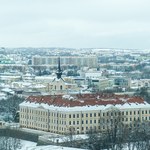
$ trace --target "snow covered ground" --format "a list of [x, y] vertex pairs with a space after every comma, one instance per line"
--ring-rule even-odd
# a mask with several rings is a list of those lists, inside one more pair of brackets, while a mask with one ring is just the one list
[[80, 149], [76, 148], [66, 147], [58, 146], [51, 145], [47, 146], [43, 146], [31, 147], [30, 147], [25, 150], [86, 150], [84, 149]]
[[28, 147], [35, 146], [36, 146], [37, 143], [29, 141], [21, 140], [21, 149], [18, 148], [17, 150], [28, 150]]
[[84, 149], [72, 148], [68, 147], [56, 146], [52, 145], [42, 146], [36, 146], [37, 143], [23, 140], [21, 140], [21, 142], [22, 148], [20, 149], [16, 149], [19, 150], [86, 150]]

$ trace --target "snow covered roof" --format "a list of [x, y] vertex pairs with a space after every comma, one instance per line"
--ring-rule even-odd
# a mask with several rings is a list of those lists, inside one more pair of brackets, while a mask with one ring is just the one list
[[14, 91], [8, 88], [4, 88], [0, 90], [3, 92], [5, 92], [14, 94]]
[[20, 106], [25, 106], [38, 108], [41, 107], [47, 109], [53, 110], [66, 111], [75, 111], [94, 110], [104, 110], [112, 106], [116, 106], [115, 107], [120, 109], [133, 108], [150, 108], [150, 104], [146, 103], [142, 98], [138, 97], [132, 97], [121, 95], [108, 94], [104, 95], [96, 94], [78, 94], [76, 95], [69, 95], [65, 96], [57, 95], [37, 96], [29, 96], [26, 101], [20, 104]]

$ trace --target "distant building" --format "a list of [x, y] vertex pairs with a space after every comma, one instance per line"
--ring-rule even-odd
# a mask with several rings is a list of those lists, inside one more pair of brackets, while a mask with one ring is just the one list
[[138, 80], [132, 80], [131, 84], [132, 82], [131, 86], [132, 84], [132, 87], [142, 88], [140, 87], [145, 87], [149, 88], [150, 86], [150, 79], [142, 79]]
[[126, 77], [121, 76], [119, 77], [114, 77], [114, 86], [118, 87], [119, 88], [130, 88], [131, 84], [131, 79]]
[[110, 87], [110, 82], [108, 78], [93, 78], [89, 79], [89, 85], [95, 89], [96, 91], [100, 91], [105, 90]]
[[50, 83], [49, 81], [48, 88], [48, 92], [52, 95], [66, 94], [73, 89], [75, 89], [73, 90], [77, 89], [77, 84], [71, 84], [70, 82], [70, 84], [66, 82], [65, 81], [62, 77], [62, 71], [60, 65], [60, 57], [58, 60], [58, 68], [56, 74], [57, 75]]
[[94, 72], [86, 72], [85, 75], [86, 80], [87, 79], [96, 78], [100, 78], [102, 76], [102, 72], [96, 72], [98, 71]]
[[[62, 56], [61, 59], [61, 65], [63, 66], [67, 66], [71, 65], [69, 66], [85, 67], [89, 67], [96, 68], [98, 64], [98, 61], [96, 56], [90, 55], [92, 56]], [[32, 66], [50, 66], [54, 67], [57, 66], [57, 58], [59, 57], [55, 56], [33, 56], [32, 59]]]

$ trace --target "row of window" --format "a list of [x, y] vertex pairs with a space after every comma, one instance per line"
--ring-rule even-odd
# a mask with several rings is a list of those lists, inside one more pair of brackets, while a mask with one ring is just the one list
[[[112, 116], [116, 116], [123, 115], [121, 116], [128, 115], [128, 116], [131, 115], [136, 115], [138, 114], [139, 116], [140, 112], [139, 110], [137, 111], [133, 111], [117, 112], [108, 112], [104, 113], [104, 112], [102, 113], [103, 117]], [[51, 121], [49, 117], [49, 119], [48, 121], [47, 119], [47, 118], [40, 117], [38, 114], [37, 116], [29, 115], [28, 116], [24, 113], [22, 113], [20, 114], [21, 118], [25, 119], [23, 118], [30, 119], [34, 119], [38, 121], [42, 121], [46, 122], [44, 121], [48, 122], [47, 121], [51, 122], [53, 123], [54, 122], [53, 119]], [[100, 116], [100, 113], [87, 113], [85, 114], [69, 114], [69, 118], [79, 118], [80, 116], [85, 117], [96, 117]], [[51, 112], [50, 111], [49, 116], [51, 116], [50, 115], [57, 118], [57, 117], [62, 118], [66, 118], [66, 114], [62, 114]], [[125, 117], [125, 118], [122, 117], [122, 121], [133, 121], [133, 119], [131, 117], [129, 118]], [[40, 111], [36, 110], [36, 113], [39, 114], [47, 115], [48, 112]], [[150, 110], [142, 110], [141, 113], [144, 114], [150, 114]], [[134, 118], [134, 121], [136, 120], [140, 120], [138, 115], [137, 118]], [[92, 122], [92, 119], [90, 123], [92, 124], [93, 123], [97, 123], [96, 120]], [[148, 117], [145, 117], [144, 121], [145, 120], [150, 120]], [[79, 124], [79, 120], [77, 123], [70, 123], [73, 124]], [[63, 122], [60, 122], [60, 124], [63, 124]], [[33, 111], [35, 110], [31, 110], [29, 111]], [[21, 109], [24, 110], [26, 109]], [[82, 124], [84, 124], [83, 122]], [[88, 124], [87, 122], [86, 124]]]
[[[50, 113], [44, 111], [34, 110], [29, 109], [28, 112], [29, 113], [32, 113], [38, 115], [38, 116], [41, 115], [45, 116], [49, 114], [49, 116], [58, 117], [62, 118], [66, 118], [66, 114], [61, 114], [52, 112], [48, 112]], [[26, 115], [26, 113], [27, 109], [21, 109], [21, 112]], [[31, 115], [32, 114], [30, 114], [30, 115]]]
[[36, 110], [24, 108], [20, 108], [21, 113], [22, 112], [25, 112], [26, 114], [26, 112], [39, 115], [47, 115], [48, 113], [48, 112]]
[[[123, 121], [127, 122], [130, 121], [140, 121], [140, 118], [139, 117], [136, 117], [132, 118], [121, 118], [117, 119], [113, 118], [114, 119], [108, 119], [104, 118], [100, 120], [83, 120], [82, 119], [81, 124], [91, 124], [104, 123], [105, 124], [106, 123], [115, 122], [113, 123]], [[69, 121], [69, 125], [78, 125], [81, 123], [78, 121]], [[150, 115], [149, 117], [145, 116], [147, 117], [142, 117], [142, 120], [150, 120]]]
[[[139, 109], [138, 111], [133, 111], [119, 112], [121, 111], [117, 112], [108, 112], [104, 113], [103, 111], [102, 116], [106, 117], [104, 116], [112, 116], [127, 115], [135, 115], [140, 114], [140, 113]], [[87, 113], [85, 114], [81, 114], [81, 117], [99, 117], [100, 115], [100, 113]], [[69, 118], [79, 118], [80, 116], [80, 114], [71, 114], [70, 113]], [[149, 113], [150, 115], [150, 109], [149, 111], [147, 110], [142, 110], [141, 113], [144, 114], [148, 114]]]
[[[98, 113], [89, 113], [91, 114], [85, 113], [87, 114], [81, 114], [81, 117], [95, 117], [100, 116], [100, 113], [96, 114]], [[79, 118], [80, 114], [71, 114], [70, 113], [69, 118]]]
[[[48, 125], [31, 122], [28, 122], [28, 124], [27, 126], [30, 127], [34, 128], [32, 127], [37, 128], [43, 128], [41, 129], [48, 128], [49, 126], [49, 130], [59, 130], [57, 129], [64, 131], [62, 130], [66, 131], [66, 128], [55, 126], [51, 126], [49, 125], [48, 127]], [[26, 121], [21, 121], [22, 126], [23, 125], [26, 125], [27, 123]]]

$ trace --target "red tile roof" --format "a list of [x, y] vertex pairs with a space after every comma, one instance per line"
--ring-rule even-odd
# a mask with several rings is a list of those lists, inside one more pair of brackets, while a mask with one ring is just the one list
[[122, 104], [122, 105], [126, 103], [144, 103], [144, 100], [140, 97], [130, 97], [126, 95], [118, 95], [102, 93], [100, 94], [82, 94], [74, 95], [69, 97], [68, 95], [67, 97], [60, 95], [56, 95], [38, 96], [29, 96], [26, 100], [30, 102], [41, 103], [45, 103], [49, 105], [51, 105], [63, 107], [71, 107], [80, 106], [84, 106], [105, 105], [111, 104], [115, 105], [118, 104]]

